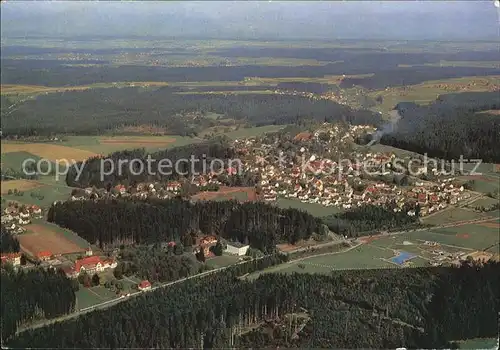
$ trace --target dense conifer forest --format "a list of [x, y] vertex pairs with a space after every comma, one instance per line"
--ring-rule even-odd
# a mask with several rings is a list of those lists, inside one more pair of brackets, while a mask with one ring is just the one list
[[396, 124], [396, 132], [382, 136], [381, 143], [423, 154], [426, 153], [432, 157], [458, 160], [462, 154], [465, 159], [481, 159], [485, 162], [500, 162], [500, 150], [498, 146], [498, 138], [500, 134], [500, 126], [497, 115], [477, 112], [500, 109], [500, 91], [487, 93], [465, 93], [444, 95], [439, 97], [436, 101], [428, 106], [420, 106], [413, 103], [400, 103], [396, 107], [403, 118]]
[[20, 248], [19, 242], [6, 228], [3, 224], [2, 224], [0, 228], [0, 253], [12, 253], [19, 252]]
[[[151, 125], [164, 129], [166, 134], [195, 136], [201, 130], [218, 124], [216, 120], [200, 117], [205, 113], [212, 112], [252, 125], [288, 124], [304, 118], [320, 121], [337, 121], [344, 120], [354, 124], [378, 123], [380, 116], [376, 113], [365, 110], [354, 110], [347, 106], [326, 100], [314, 100], [301, 96], [271, 94], [217, 95], [204, 94], [184, 95], [176, 94], [176, 88], [166, 87], [154, 89], [131, 88], [116, 88], [94, 89], [83, 91], [70, 91], [39, 96], [35, 99], [26, 101], [9, 112], [8, 107], [14, 103], [4, 97], [5, 106], [2, 115], [2, 131], [4, 136], [15, 135], [45, 135], [67, 133], [86, 135], [98, 135], [121, 126]], [[202, 115], [188, 118], [188, 113], [197, 113]]]
[[195, 255], [181, 255], [184, 250], [182, 244], [178, 243], [174, 247], [159, 243], [149, 247], [139, 247], [131, 249], [124, 249], [120, 251], [119, 259], [119, 263], [113, 272], [115, 277], [120, 278], [124, 275], [134, 275], [152, 282], [168, 282], [173, 281], [193, 275], [204, 271], [207, 267], [196, 260]]
[[56, 272], [53, 270], [35, 269], [17, 272], [7, 265], [1, 268], [0, 282], [1, 288], [1, 319], [2, 339], [6, 339], [14, 334], [18, 328], [23, 325], [39, 319], [48, 319], [57, 317], [74, 311], [76, 300], [72, 282], [61, 272]]
[[[332, 272], [331, 276], [303, 274], [266, 274], [253, 281], [239, 280], [234, 278], [257, 268], [243, 265], [203, 278], [190, 280], [119, 304], [106, 310], [93, 312], [74, 319], [23, 333], [11, 340], [9, 345], [15, 347], [31, 347], [70, 348], [77, 347], [178, 348], [281, 347], [320, 348], [448, 348], [450, 340], [496, 336], [498, 331], [497, 314], [500, 302], [497, 292], [500, 286], [498, 276], [499, 262], [490, 262], [481, 267], [465, 265], [459, 268], [429, 268], [341, 271]], [[252, 332], [250, 327], [266, 322], [282, 322], [282, 332], [275, 333], [276, 337], [269, 337], [269, 333]], [[287, 321], [287, 316], [304, 313], [309, 319], [301, 330]]]
[[147, 201], [136, 200], [69, 201], [53, 205], [48, 211], [48, 220], [75, 232], [90, 243], [105, 247], [110, 245], [133, 244], [149, 244], [177, 240], [191, 243], [184, 246], [193, 245], [195, 235], [218, 235], [229, 240], [244, 243], [265, 252], [273, 252], [276, 244], [284, 242], [295, 243], [301, 239], [308, 239], [314, 232], [318, 233], [323, 228], [318, 219], [307, 213], [296, 209], [281, 209], [264, 203], [256, 202], [239, 203], [235, 201], [206, 201], [193, 203], [189, 201], [180, 199], [162, 200], [151, 199]]
[[[217, 139], [209, 142], [196, 143], [164, 150], [149, 154], [144, 149], [126, 150], [113, 153], [106, 157], [105, 161], [101, 158], [92, 158], [86, 161], [83, 166], [81, 162], [69, 169], [66, 179], [67, 185], [75, 187], [84, 187], [95, 186], [101, 188], [107, 188], [119, 184], [129, 185], [147, 181], [164, 181], [176, 179], [182, 176], [189, 176], [193, 173], [208, 175], [212, 171], [217, 172], [219, 181], [229, 186], [252, 186], [256, 184], [257, 179], [255, 174], [245, 173], [227, 176], [219, 163], [212, 160], [216, 159], [225, 162], [224, 167], [230, 166], [234, 167], [239, 166], [237, 152], [223, 139]], [[139, 159], [141, 163], [136, 162], [130, 163], [134, 159]], [[150, 169], [146, 168], [150, 157]], [[143, 171], [139, 168], [141, 164], [145, 165]], [[184, 160], [179, 163], [176, 169], [177, 160]], [[232, 158], [235, 163], [229, 163]], [[77, 169], [81, 169], [80, 175]], [[195, 160], [190, 162], [190, 158]]]
[[415, 216], [410, 216], [406, 213], [413, 208], [407, 205], [399, 212], [394, 212], [390, 206], [384, 207], [368, 204], [341, 213], [328, 216], [323, 218], [323, 222], [327, 225], [329, 229], [336, 233], [350, 237], [356, 237], [365, 235], [371, 232], [396, 229], [404, 230], [406, 227], [419, 225], [419, 213], [417, 208]]

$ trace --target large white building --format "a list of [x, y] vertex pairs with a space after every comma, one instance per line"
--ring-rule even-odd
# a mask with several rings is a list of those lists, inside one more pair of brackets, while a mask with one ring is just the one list
[[228, 242], [227, 245], [225, 252], [229, 253], [230, 254], [241, 256], [245, 255], [248, 249], [249, 249], [249, 245], [245, 245], [239, 242]]

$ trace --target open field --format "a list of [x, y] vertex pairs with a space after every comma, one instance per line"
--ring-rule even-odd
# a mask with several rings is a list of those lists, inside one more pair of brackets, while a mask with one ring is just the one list
[[338, 252], [310, 257], [274, 266], [268, 269], [250, 274], [249, 279], [255, 279], [260, 275], [266, 273], [311, 273], [330, 274], [333, 270], [350, 269], [379, 268], [398, 268], [396, 264], [390, 263], [389, 259], [395, 255], [391, 251], [382, 249], [368, 245], [363, 244], [345, 252]]
[[28, 204], [37, 205], [41, 207], [47, 207], [57, 200], [66, 200], [70, 195], [72, 188], [65, 185], [65, 181], [64, 176], [58, 181], [52, 176], [41, 177], [39, 180], [22, 180], [38, 184], [37, 187], [24, 191], [23, 196], [17, 196], [13, 194], [10, 195], [2, 193], [2, 197], [7, 201], [16, 201], [23, 204]]
[[[400, 249], [421, 255], [427, 251], [430, 246], [422, 245], [426, 241], [435, 242], [442, 246], [441, 249], [448, 250], [462, 251], [464, 252], [476, 250], [483, 250], [499, 242], [498, 229], [484, 226], [483, 225], [495, 223], [494, 221], [487, 223], [483, 223], [471, 224], [454, 227], [443, 228], [425, 231], [409, 232], [397, 235], [382, 237], [371, 242], [371, 245], [393, 249]], [[424, 257], [429, 257], [425, 253]], [[435, 247], [430, 248], [435, 249]]]
[[246, 128], [243, 128], [225, 133], [224, 135], [232, 139], [248, 138], [253, 137], [260, 136], [264, 134], [278, 131], [287, 126], [285, 125], [270, 125], [266, 126]]
[[208, 191], [200, 192], [192, 197], [192, 199], [197, 200], [217, 200], [221, 201], [226, 200], [237, 200], [241, 202], [250, 201], [255, 201], [258, 199], [254, 187], [226, 187], [222, 186], [224, 187], [220, 187], [219, 191]]
[[438, 95], [443, 94], [466, 91], [471, 92], [491, 91], [492, 86], [496, 85], [498, 87], [499, 76], [491, 76], [487, 77], [469, 77], [429, 81], [420, 84], [403, 87], [397, 87], [371, 92], [368, 95], [373, 98], [381, 95], [384, 101], [379, 105], [374, 108], [381, 111], [389, 111], [398, 103], [404, 101], [409, 101], [421, 104], [427, 104], [435, 100]]
[[500, 110], [488, 110], [484, 111], [481, 111], [476, 113], [477, 115], [488, 114], [496, 115], [500, 115]]
[[217, 268], [229, 266], [234, 264], [237, 263], [240, 257], [231, 255], [224, 254], [220, 256], [216, 256], [212, 258], [207, 259], [206, 262], [207, 265], [213, 268]]
[[[309, 257], [276, 266], [259, 273], [251, 274], [250, 278], [256, 278], [263, 273], [291, 273], [295, 272], [304, 273], [320, 273], [327, 274], [336, 269], [396, 268], [400, 266], [429, 266], [429, 262], [439, 257], [433, 252], [438, 250], [449, 254], [458, 253], [470, 254], [479, 251], [485, 250], [489, 253], [480, 253], [489, 256], [498, 256], [498, 250], [499, 238], [498, 234], [499, 220], [432, 230], [407, 232], [401, 234], [386, 236], [382, 235], [359, 238], [362, 244], [354, 248], [345, 251]], [[426, 241], [435, 242], [436, 245], [426, 244]]]
[[339, 208], [335, 207], [327, 207], [320, 204], [314, 203], [304, 203], [296, 199], [278, 198], [277, 202], [277, 206], [281, 208], [291, 208], [303, 210], [308, 212], [314, 216], [320, 217], [335, 214], [343, 211]]
[[228, 90], [226, 91], [193, 91], [177, 92], [174, 94], [183, 95], [208, 95], [206, 94], [215, 95], [251, 95], [260, 94], [265, 95], [276, 94], [275, 91], [271, 90], [256, 90], [252, 91], [242, 90]]
[[[107, 155], [107, 154], [127, 149], [145, 148], [147, 152], [152, 152], [163, 149], [174, 147], [182, 146], [193, 143], [202, 141], [202, 139], [189, 137], [177, 136], [178, 135], [170, 136], [85, 136], [67, 136], [61, 144], [65, 146], [82, 150], [89, 152]], [[142, 140], [148, 141], [143, 143]]]
[[20, 191], [26, 191], [34, 189], [42, 186], [44, 185], [36, 181], [30, 180], [10, 180], [8, 181], [1, 181], [0, 186], [1, 190], [1, 194], [7, 194], [9, 190], [13, 190], [16, 189]]
[[477, 338], [475, 339], [470, 339], [457, 342], [459, 347], [459, 349], [498, 349], [497, 343], [499, 339], [493, 338]]
[[117, 295], [109, 290], [102, 286], [98, 286], [87, 288], [80, 286], [80, 289], [76, 292], [77, 304], [78, 309], [82, 309], [110, 300], [117, 298]]
[[99, 155], [96, 153], [85, 150], [54, 144], [46, 143], [31, 143], [9, 142], [2, 142], [1, 146], [2, 150], [2, 153], [21, 152], [25, 152], [33, 154], [41, 158], [49, 160], [54, 162], [64, 160], [73, 161], [80, 161]]
[[151, 147], [166, 148], [170, 144], [175, 142], [175, 139], [172, 137], [142, 137], [124, 136], [122, 137], [99, 138], [99, 143], [102, 145], [115, 145], [124, 149], [134, 148], [141, 147]]
[[34, 256], [43, 251], [49, 251], [54, 254], [67, 254], [84, 252], [87, 246], [78, 245], [73, 241], [68, 238], [69, 234], [64, 235], [60, 230], [56, 230], [53, 225], [48, 225], [35, 223], [25, 226], [29, 233], [20, 234], [18, 237], [22, 250], [33, 256]]
[[[10, 168], [16, 171], [21, 171], [22, 169], [23, 162], [28, 159], [33, 159], [36, 163], [42, 158], [32, 153], [22, 151], [22, 152], [1, 153], [1, 161], [2, 167]], [[3, 142], [2, 145], [3, 147]]]
[[[440, 62], [432, 63], [424, 63], [423, 66], [444, 67], [475, 67], [494, 68], [498, 68], [500, 62], [492, 61], [451, 61], [441, 60]], [[420, 64], [414, 65], [402, 64], [398, 67], [406, 67], [421, 66]]]
[[491, 165], [487, 166], [485, 164], [485, 169], [477, 171], [481, 171], [482, 175], [472, 175], [462, 176], [458, 179], [470, 181], [471, 180], [473, 181], [472, 190], [486, 194], [494, 192], [500, 190], [500, 175], [492, 171], [488, 172], [487, 171]]
[[499, 203], [499, 200], [497, 199], [492, 198], [488, 197], [482, 197], [468, 204], [467, 207], [468, 207], [472, 208], [484, 206], [482, 207], [488, 207], [495, 204]]
[[489, 217], [488, 213], [481, 213], [470, 210], [459, 208], [454, 207], [450, 207], [446, 209], [422, 218], [422, 222], [426, 224], [437, 225], [448, 224], [452, 223]]
[[117, 83], [98, 83], [86, 85], [54, 87], [50, 87], [39, 85], [28, 85], [6, 84], [1, 84], [0, 89], [2, 95], [33, 95], [74, 91], [81, 91], [91, 89], [105, 88], [130, 86], [145, 87], [155, 87], [166, 86], [169, 84], [165, 82], [121, 82]]
[[[480, 174], [471, 176], [476, 176], [481, 179], [481, 176], [487, 176], [485, 177], [495, 176], [500, 179], [500, 164], [490, 163], [486, 163], [482, 162], [474, 171]], [[467, 163], [463, 164], [463, 166], [464, 170], [471, 171], [476, 167], [476, 164], [473, 162], [469, 163]]]

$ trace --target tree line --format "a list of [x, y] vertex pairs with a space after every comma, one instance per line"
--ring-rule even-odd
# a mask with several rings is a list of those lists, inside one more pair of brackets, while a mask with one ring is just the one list
[[[449, 348], [451, 340], [497, 336], [497, 312], [500, 302], [496, 291], [499, 287], [498, 262], [490, 262], [481, 266], [465, 264], [458, 268], [420, 268], [344, 271], [335, 271], [330, 275], [308, 274], [264, 274], [254, 281], [234, 278], [270, 264], [255, 260], [203, 278], [189, 280], [124, 302], [105, 310], [98, 310], [64, 322], [25, 332], [12, 339], [8, 345], [15, 347], [88, 348], [192, 348], [275, 347], [316, 348]], [[311, 318], [295, 337], [278, 337], [273, 339], [261, 333], [243, 332], [250, 326], [257, 326], [262, 322], [279, 322], [292, 313], [306, 313]], [[284, 322], [284, 332], [291, 326]]]
[[122, 200], [108, 199], [92, 201], [68, 201], [52, 205], [48, 213], [48, 220], [73, 231], [90, 243], [99, 245], [103, 248], [124, 244], [151, 244], [179, 240], [187, 247], [195, 244], [195, 238], [200, 235], [218, 235], [230, 241], [238, 241], [265, 252], [273, 252], [277, 243], [288, 242], [293, 244], [302, 239], [308, 239], [313, 233], [321, 230], [320, 220], [307, 213], [296, 209], [283, 209], [260, 202], [239, 203], [235, 201], [209, 201], [193, 202], [176, 198], [167, 200], [151, 199], [146, 200], [128, 199]]
[[47, 270], [38, 268], [26, 271], [24, 270], [14, 271], [10, 265], [4, 265], [1, 269], [0, 274], [1, 284], [1, 328], [2, 340], [4, 341], [15, 334], [17, 329], [22, 326], [38, 320], [55, 318], [69, 313], [75, 310], [76, 299], [73, 285], [63, 272], [57, 272], [51, 269]]

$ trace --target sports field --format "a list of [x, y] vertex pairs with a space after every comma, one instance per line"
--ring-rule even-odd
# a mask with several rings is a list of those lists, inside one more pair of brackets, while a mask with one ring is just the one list
[[424, 241], [435, 242], [440, 245], [440, 249], [448, 251], [461, 251], [466, 252], [485, 249], [499, 243], [498, 228], [492, 227], [499, 222], [488, 222], [451, 227], [431, 230], [410, 232], [391, 236], [382, 237], [369, 243], [379, 247], [398, 250], [402, 250], [424, 256], [429, 257], [427, 253], [429, 249], [432, 250], [439, 248], [426, 246]]
[[21, 245], [22, 250], [32, 255], [35, 255], [42, 251], [49, 251], [54, 254], [68, 254], [84, 252], [89, 245], [86, 241], [73, 232], [50, 223], [41, 220], [37, 220], [30, 224], [25, 226], [27, 232], [18, 236], [18, 239]]
[[35, 224], [31, 224], [24, 227], [30, 232], [22, 234], [17, 237], [20, 243], [22, 250], [31, 255], [34, 256], [43, 251], [50, 251], [51, 253], [56, 255], [61, 254], [67, 254], [84, 252], [86, 247], [79, 246], [74, 242], [70, 240], [64, 235], [45, 225]]
[[[318, 273], [327, 274], [337, 269], [399, 268], [409, 266], [429, 266], [431, 261], [438, 260], [440, 256], [451, 254], [469, 254], [479, 251], [485, 250], [487, 256], [498, 256], [499, 232], [499, 219], [486, 222], [433, 230], [414, 231], [390, 236], [374, 236], [359, 239], [364, 243], [354, 248], [346, 251], [319, 255], [276, 266], [259, 273], [252, 274], [250, 278], [256, 278], [262, 273], [291, 273], [295, 272], [304, 273]], [[479, 252], [474, 255], [480, 256]], [[441, 255], [436, 252], [441, 251]]]

